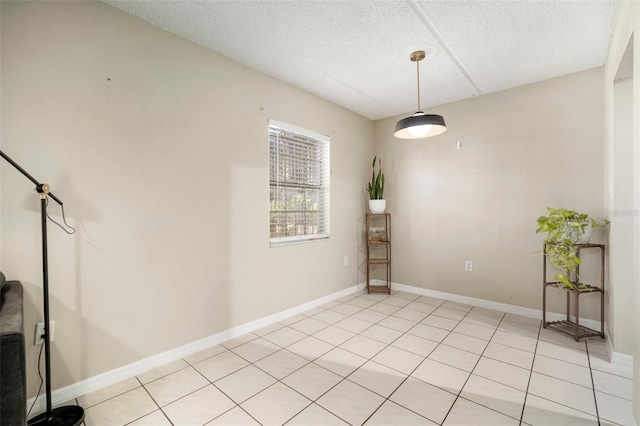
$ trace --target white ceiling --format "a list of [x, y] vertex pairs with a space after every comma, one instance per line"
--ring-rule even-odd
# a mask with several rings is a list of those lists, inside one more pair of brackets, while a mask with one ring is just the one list
[[505, 0], [501, 1], [361, 0], [218, 1], [102, 0], [113, 6], [255, 69], [308, 91], [373, 120], [416, 111], [417, 106], [416, 65], [408, 59], [413, 50], [425, 50], [428, 56], [420, 65], [422, 107], [429, 107], [547, 79], [603, 65], [606, 57], [616, 16], [620, 5], [618, 0]]

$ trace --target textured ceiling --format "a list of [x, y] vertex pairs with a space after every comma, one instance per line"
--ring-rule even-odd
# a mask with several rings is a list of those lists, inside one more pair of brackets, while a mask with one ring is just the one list
[[425, 50], [428, 56], [420, 65], [422, 107], [429, 107], [547, 79], [603, 65], [606, 57], [615, 20], [620, 6], [618, 1], [576, 0], [430, 1], [411, 0], [403, 1], [324, 0], [314, 1], [188, 1], [142, 1], [102, 0], [113, 6], [255, 69], [308, 91], [373, 120], [415, 111], [417, 107], [416, 66], [408, 58], [413, 50]]

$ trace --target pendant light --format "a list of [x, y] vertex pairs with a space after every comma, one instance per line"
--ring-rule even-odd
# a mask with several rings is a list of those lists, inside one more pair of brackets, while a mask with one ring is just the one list
[[426, 114], [421, 110], [420, 103], [420, 83], [419, 62], [424, 59], [426, 55], [424, 51], [415, 51], [410, 56], [411, 62], [416, 62], [417, 70], [418, 111], [414, 114], [397, 122], [395, 128], [394, 137], [402, 139], [419, 139], [438, 135], [446, 131], [446, 126], [443, 116], [431, 114]]

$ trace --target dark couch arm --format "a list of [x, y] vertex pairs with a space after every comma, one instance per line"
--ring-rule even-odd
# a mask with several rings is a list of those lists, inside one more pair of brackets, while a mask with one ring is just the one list
[[5, 426], [23, 426], [26, 422], [26, 381], [25, 358], [25, 346], [23, 316], [23, 287], [19, 281], [6, 281], [4, 276], [0, 271], [0, 403], [0, 425]]

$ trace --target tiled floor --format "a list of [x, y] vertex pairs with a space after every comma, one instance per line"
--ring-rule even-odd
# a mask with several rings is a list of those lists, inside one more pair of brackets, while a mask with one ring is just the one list
[[631, 425], [632, 370], [607, 362], [604, 342], [598, 338], [577, 343], [567, 336], [541, 328], [539, 320], [397, 291], [391, 295], [361, 294], [349, 296], [149, 372], [77, 399], [86, 411], [86, 426], [121, 425], [362, 425], [598, 425]]

